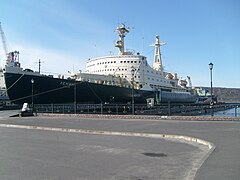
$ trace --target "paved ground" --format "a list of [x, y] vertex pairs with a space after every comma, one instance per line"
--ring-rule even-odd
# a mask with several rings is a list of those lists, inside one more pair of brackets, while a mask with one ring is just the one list
[[15, 115], [20, 114], [18, 113], [22, 110], [20, 109], [18, 110], [0, 110], [0, 119], [9, 117]]
[[[129, 137], [98, 135], [92, 135], [33, 130], [8, 128], [0, 127], [0, 174], [3, 179], [111, 179], [187, 179], [187, 175], [206, 150], [203, 146], [194, 146], [189, 144], [141, 137]], [[0, 124], [14, 124], [34, 126], [56, 127], [80, 129], [148, 133], [175, 134], [197, 137], [214, 143], [217, 147], [197, 172], [196, 179], [210, 179], [212, 180], [239, 179], [240, 175], [240, 122], [220, 122], [164, 121], [144, 120], [82, 119], [84, 118], [64, 118], [30, 117], [28, 118], [5, 118], [0, 119]]]

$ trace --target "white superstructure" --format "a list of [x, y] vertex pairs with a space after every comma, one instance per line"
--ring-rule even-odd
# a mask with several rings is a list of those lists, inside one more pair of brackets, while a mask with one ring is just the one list
[[124, 39], [125, 35], [129, 32], [129, 29], [122, 25], [117, 28], [119, 35], [119, 39], [114, 46], [119, 48], [119, 52], [118, 55], [114, 55], [95, 58], [87, 61], [86, 73], [94, 75], [99, 75], [117, 77], [124, 79], [130, 83], [134, 82], [134, 89], [148, 90], [157, 91], [155, 90], [167, 89], [173, 91], [186, 91], [186, 84], [180, 83], [176, 73], [165, 72], [163, 67], [160, 49], [160, 46], [166, 44], [160, 42], [158, 34], [156, 36], [156, 40], [153, 45], [155, 48], [153, 68], [149, 65], [145, 56], [138, 54], [140, 53], [134, 54], [133, 52], [125, 51], [124, 46]]

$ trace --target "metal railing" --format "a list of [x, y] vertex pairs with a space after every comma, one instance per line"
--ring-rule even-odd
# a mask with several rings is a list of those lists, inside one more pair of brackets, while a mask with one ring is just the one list
[[[132, 114], [132, 104], [75, 104], [71, 104], [34, 104], [34, 111], [37, 113], [50, 113], [73, 114], [107, 114], [124, 115], [128, 115]], [[139, 115], [165, 115], [169, 116], [174, 115], [186, 116], [193, 115], [201, 115], [210, 113], [213, 109], [214, 112], [221, 111], [233, 108], [231, 105], [225, 104], [214, 105], [214, 106], [198, 104], [173, 104], [167, 103], [169, 104], [165, 104], [152, 107], [149, 107], [145, 104], [134, 104], [134, 114]], [[30, 106], [32, 109], [31, 105]]]

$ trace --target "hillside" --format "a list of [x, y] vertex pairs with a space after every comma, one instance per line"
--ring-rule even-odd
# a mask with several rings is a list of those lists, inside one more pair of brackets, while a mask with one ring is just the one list
[[[240, 102], [240, 88], [225, 88], [217, 87], [213, 87], [213, 94], [217, 95], [218, 97], [218, 101], [221, 102]], [[210, 88], [208, 87], [203, 87], [204, 89], [208, 89], [209, 93], [210, 92]]]
[[240, 88], [221, 88], [215, 87], [217, 88], [213, 88], [213, 93], [218, 96], [218, 101], [229, 102], [240, 102]]

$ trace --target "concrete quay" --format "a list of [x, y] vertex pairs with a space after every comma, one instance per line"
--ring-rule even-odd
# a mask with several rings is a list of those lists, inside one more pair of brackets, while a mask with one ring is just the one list
[[221, 180], [228, 179], [238, 180], [240, 176], [239, 172], [240, 162], [239, 154], [240, 150], [240, 124], [238, 120], [182, 120], [177, 120], [177, 116], [172, 120], [167, 117], [160, 117], [163, 119], [158, 119], [154, 116], [135, 117], [128, 116], [98, 115], [76, 115], [78, 116], [53, 114], [47, 115], [42, 116], [32, 117], [0, 118], [0, 175], [5, 179], [115, 179], [123, 180], [130, 179], [217, 179]]

